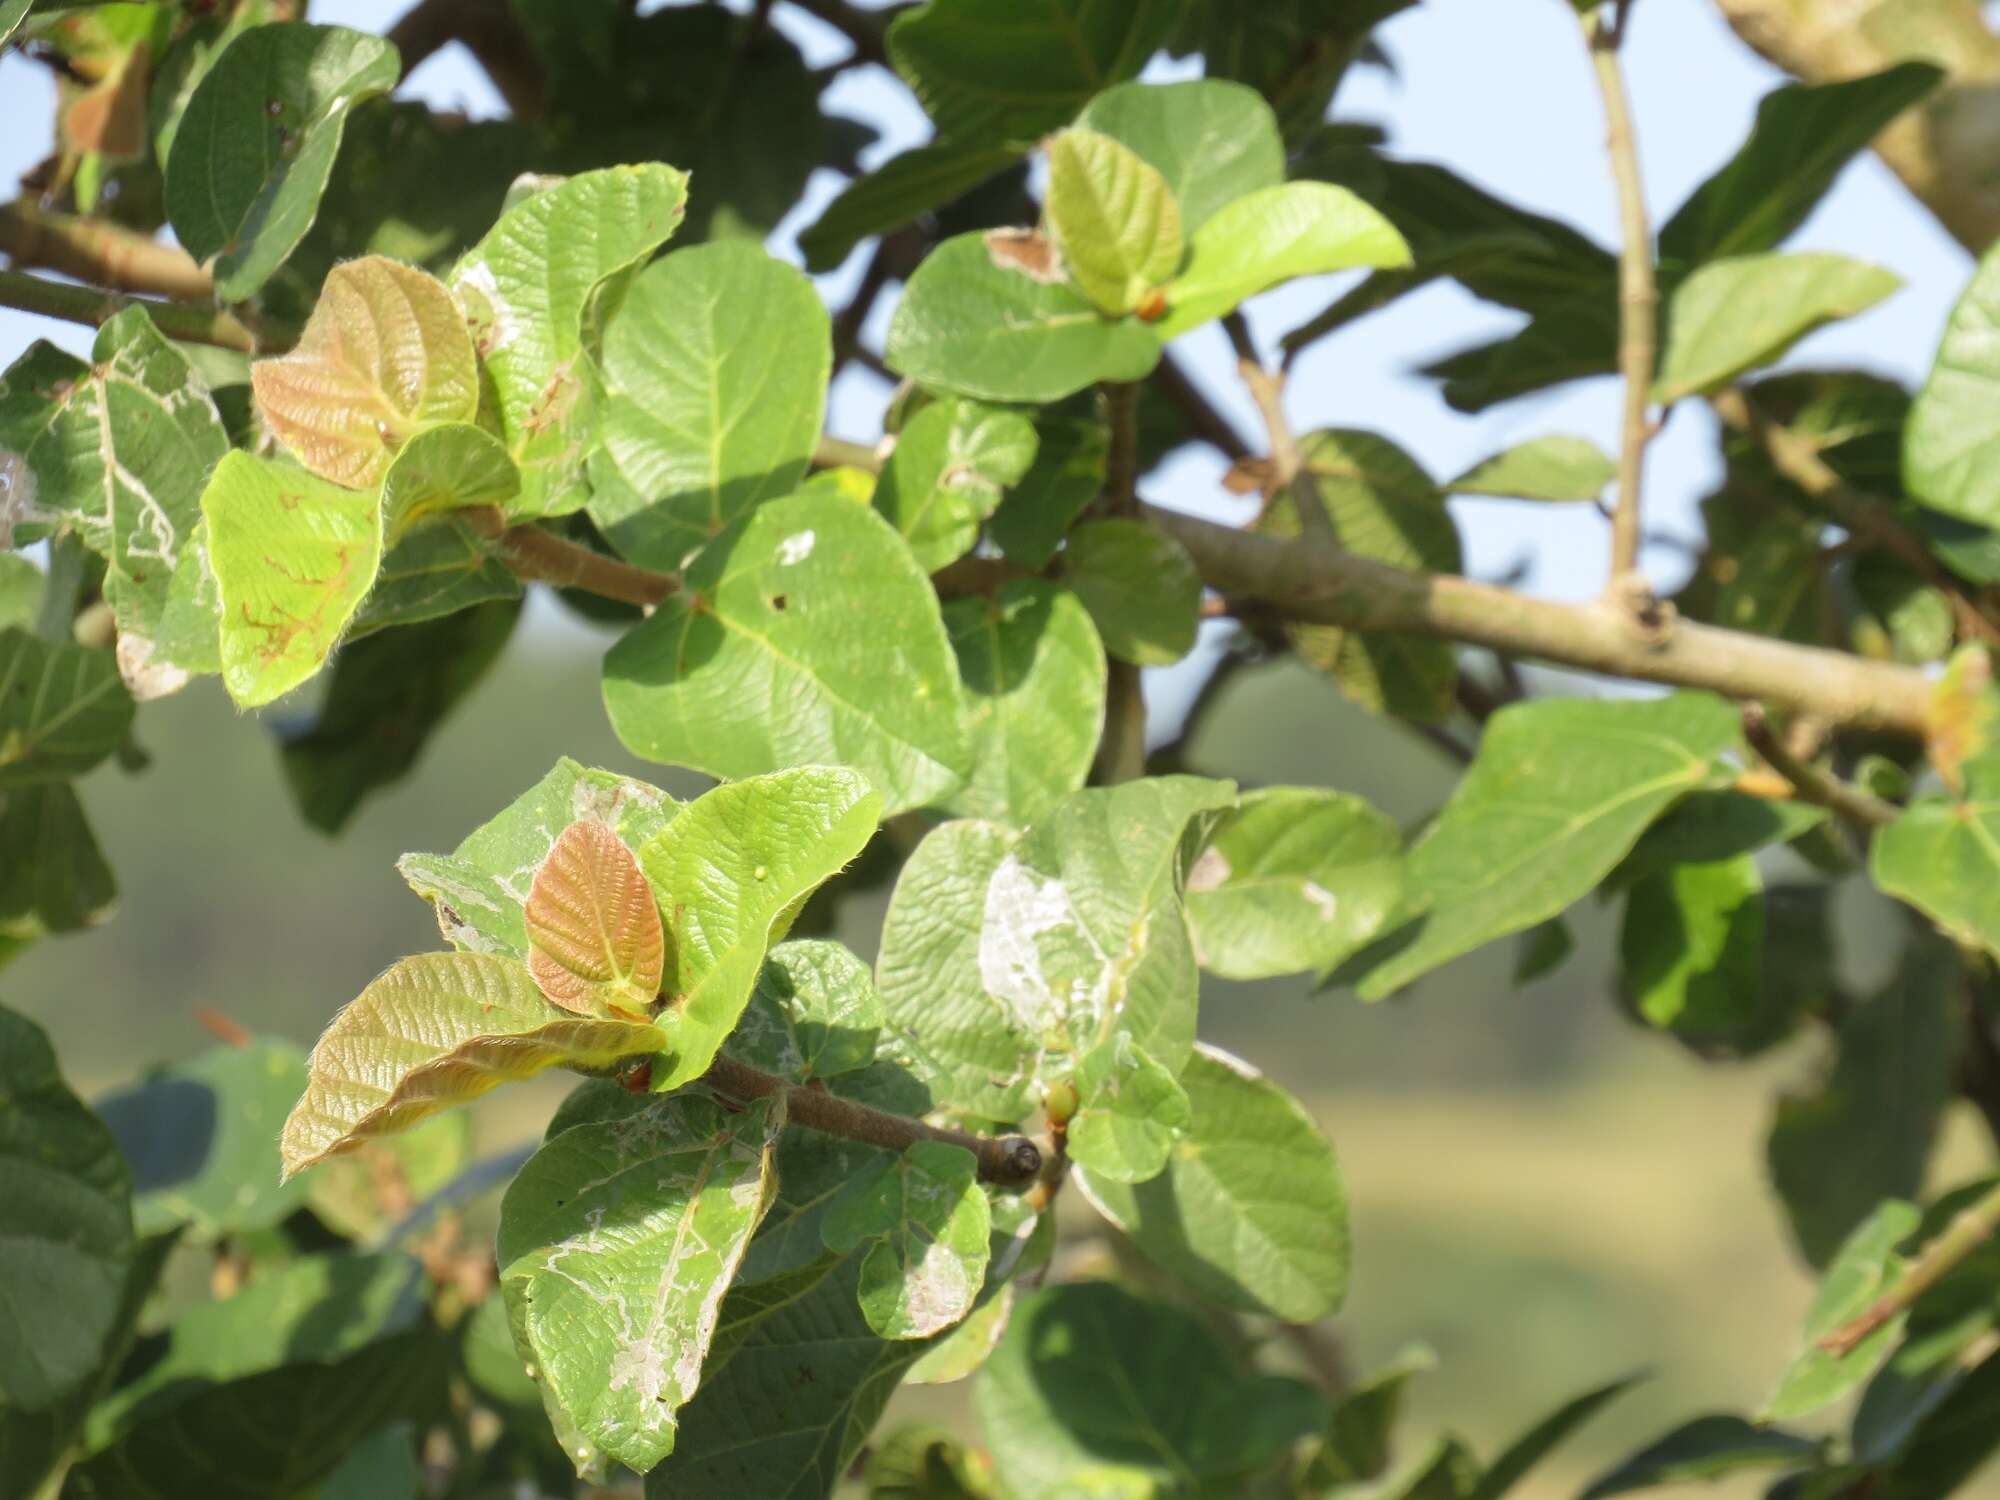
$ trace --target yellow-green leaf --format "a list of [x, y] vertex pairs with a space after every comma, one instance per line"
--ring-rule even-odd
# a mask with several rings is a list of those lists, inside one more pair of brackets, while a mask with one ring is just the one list
[[604, 821], [584, 818], [571, 824], [556, 840], [535, 877], [524, 912], [530, 947], [527, 966], [543, 994], [553, 1003], [576, 1014], [601, 1016], [611, 1009], [643, 1017], [660, 989], [664, 964], [664, 931], [653, 893], [634, 855]]
[[518, 961], [475, 954], [443, 953], [406, 958], [391, 966], [336, 1016], [309, 1056], [309, 1084], [280, 1134], [286, 1176], [481, 1095], [504, 1082], [532, 1076], [554, 1066], [597, 1070], [663, 1050], [667, 1039], [649, 1023], [576, 1017], [551, 1006]]
[[1163, 175], [1135, 152], [1111, 137], [1090, 129], [1074, 128], [1055, 136], [1048, 147], [1050, 179], [1046, 208], [1047, 220], [1072, 278], [1096, 305], [1114, 314], [1127, 314], [1137, 307], [1148, 292], [1177, 273], [1185, 249], [1180, 209]]
[[208, 554], [221, 599], [221, 658], [224, 683], [239, 705], [252, 708], [272, 701], [317, 673], [373, 582], [383, 552], [380, 507], [375, 495], [347, 490], [306, 473], [237, 450], [223, 457], [201, 500], [208, 529]]
[[425, 424], [472, 421], [479, 407], [479, 372], [471, 336], [451, 291], [430, 274], [381, 256], [369, 256], [337, 266], [329, 275], [297, 345], [289, 354], [252, 365], [252, 387], [267, 424], [304, 466], [316, 475], [353, 489], [379, 484], [397, 450]]

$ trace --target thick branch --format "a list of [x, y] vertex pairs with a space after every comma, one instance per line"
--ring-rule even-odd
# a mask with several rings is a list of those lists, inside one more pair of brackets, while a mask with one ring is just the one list
[[481, 507], [458, 512], [476, 531], [497, 542], [500, 559], [521, 578], [567, 588], [577, 588], [608, 599], [644, 607], [657, 605], [680, 587], [677, 576], [638, 567], [563, 538], [535, 525], [509, 525], [497, 507]]
[[1820, 455], [1813, 442], [1768, 419], [1741, 390], [1730, 389], [1711, 396], [1711, 405], [1725, 424], [1759, 443], [1779, 473], [1821, 504], [1850, 534], [1889, 552], [1941, 591], [1951, 604], [1962, 636], [2000, 645], [2000, 630], [1959, 580], [1938, 562], [1921, 540], [1903, 526], [1888, 503], [1849, 486]]
[[2000, 46], [1977, 0], [1929, 0], [1918, 6], [1899, 0], [1854, 0], [1836, 5], [1817, 0], [1717, 0], [1717, 6], [1739, 37], [1770, 61], [1802, 80], [1825, 83], [1875, 73], [1902, 61], [1923, 60], [1946, 68], [1950, 77], [1928, 99], [1887, 126], [1874, 142], [1879, 156], [1955, 238], [1976, 254], [2000, 236], [2000, 181], [1994, 146], [2000, 127]]
[[1922, 735], [1930, 689], [1927, 679], [1914, 669], [1667, 617], [1649, 624], [1612, 602], [1564, 604], [1457, 577], [1406, 571], [1342, 552], [1226, 527], [1148, 505], [1142, 515], [1188, 548], [1208, 586], [1220, 592], [1262, 599], [1292, 619], [1447, 639], [1607, 675], [1710, 690], [1738, 700], [1762, 700], [1831, 722]]
[[19, 271], [0, 271], [0, 306], [98, 328], [128, 306], [143, 306], [162, 334], [171, 339], [213, 345], [252, 354], [260, 352], [260, 340], [252, 329], [231, 312], [186, 304], [129, 297], [89, 287], [57, 282]]
[[1043, 1166], [1042, 1152], [1034, 1143], [1023, 1135], [981, 1136], [882, 1111], [840, 1097], [812, 1085], [796, 1085], [725, 1056], [717, 1059], [704, 1078], [717, 1091], [743, 1102], [784, 1094], [789, 1122], [897, 1152], [923, 1140], [961, 1147], [975, 1156], [981, 1180], [1003, 1186], [1024, 1187], [1035, 1181]]
[[185, 251], [106, 222], [41, 211], [20, 201], [0, 205], [0, 248], [17, 268], [44, 267], [101, 287], [194, 301], [213, 300], [213, 279]]
[[1838, 1328], [1820, 1340], [1820, 1346], [1837, 1356], [1846, 1354], [1870, 1334], [1912, 1306], [2000, 1228], [2000, 1186], [1994, 1186], [1958, 1214], [1944, 1230], [1926, 1246], [1899, 1282], [1856, 1318]]
[[1618, 503], [1613, 519], [1611, 574], [1614, 587], [1629, 587], [1637, 572], [1642, 533], [1642, 493], [1645, 452], [1652, 430], [1648, 415], [1649, 393], [1654, 379], [1658, 297], [1654, 274], [1652, 236], [1645, 204], [1631, 110], [1618, 54], [1630, 0], [1618, 0], [1616, 7], [1602, 6], [1588, 25], [1591, 57], [1607, 123], [1606, 145], [1619, 200], [1622, 238], [1619, 266], [1619, 367], [1624, 386], [1622, 427], [1618, 469]]
[[1827, 808], [1864, 828], [1881, 827], [1899, 817], [1898, 807], [1846, 783], [1810, 764], [1791, 749], [1773, 728], [1759, 704], [1746, 704], [1742, 712], [1746, 740], [1795, 792], [1799, 800]]

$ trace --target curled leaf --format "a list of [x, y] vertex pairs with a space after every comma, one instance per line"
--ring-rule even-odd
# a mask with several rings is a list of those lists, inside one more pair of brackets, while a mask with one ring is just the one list
[[309, 1084], [281, 1131], [281, 1153], [286, 1177], [374, 1138], [395, 1134], [444, 1109], [468, 1101], [506, 1081], [529, 1077], [555, 1065], [593, 1071], [663, 1050], [666, 1038], [648, 1023], [571, 1016], [550, 1006], [520, 962], [477, 954], [444, 953], [405, 958], [389, 968], [337, 1015], [308, 1057]]
[[268, 425], [310, 472], [349, 488], [370, 488], [380, 482], [397, 450], [421, 427], [440, 422], [471, 422], [479, 407], [479, 373], [472, 339], [458, 304], [442, 282], [422, 271], [378, 255], [338, 265], [328, 276], [297, 346], [289, 354], [252, 365], [252, 388]]
[[530, 944], [527, 967], [544, 996], [555, 1005], [580, 1015], [602, 1015], [608, 1010], [645, 1015], [660, 988], [664, 966], [664, 930], [651, 888], [635, 857], [605, 822], [586, 818], [572, 823], [557, 839], [537, 872], [524, 913]]

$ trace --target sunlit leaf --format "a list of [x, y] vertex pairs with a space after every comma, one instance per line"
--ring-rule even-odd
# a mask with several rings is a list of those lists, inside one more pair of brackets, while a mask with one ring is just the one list
[[202, 499], [209, 558], [220, 594], [222, 676], [231, 696], [243, 707], [262, 706], [305, 681], [319, 671], [374, 580], [383, 550], [381, 511], [375, 495], [346, 489], [304, 472], [234, 449], [216, 468]]
[[659, 1091], [678, 1087], [705, 1072], [747, 1007], [769, 946], [780, 940], [803, 899], [860, 853], [875, 829], [883, 802], [862, 777], [838, 768], [808, 766], [721, 785], [686, 806], [677, 819], [639, 851], [639, 861], [667, 916], [668, 964], [661, 984], [669, 1003], [657, 1022], [673, 1054], [670, 1067], [656, 1069], [652, 1086]]
[[820, 297], [803, 275], [747, 242], [722, 242], [675, 251], [636, 276], [606, 328], [602, 360], [608, 397], [603, 410], [604, 447], [591, 458], [592, 515], [621, 554], [647, 565], [674, 569], [750, 508], [796, 490], [821, 432], [831, 360], [830, 320]]
[[795, 1082], [837, 1076], [873, 1064], [885, 1012], [870, 969], [846, 947], [826, 940], [796, 940], [773, 947], [766, 959], [750, 1004], [725, 1046], [731, 1056]]
[[933, 573], [972, 549], [981, 522], [993, 513], [1006, 489], [1024, 478], [1036, 458], [1036, 429], [1021, 413], [948, 398], [924, 407], [903, 428], [873, 494], [873, 505], [906, 538], [921, 567]]
[[685, 1096], [658, 1100], [624, 1119], [576, 1126], [553, 1135], [509, 1186], [501, 1211], [498, 1260], [515, 1336], [580, 1475], [603, 1475], [609, 1459], [646, 1473], [674, 1448], [678, 1410], [694, 1396], [726, 1291], [773, 1190], [771, 1155], [778, 1119], [762, 1103], [731, 1117], [709, 1100]]
[[1153, 1260], [1207, 1296], [1237, 1308], [1308, 1323], [1337, 1310], [1346, 1293], [1350, 1252], [1345, 1187], [1331, 1148], [1302, 1106], [1285, 1091], [1231, 1055], [1205, 1045], [1199, 1046], [1179, 1078], [1192, 1109], [1193, 1125], [1174, 1143], [1165, 1173], [1133, 1185], [1084, 1167], [1078, 1179], [1089, 1198]]
[[337, 1015], [309, 1058], [310, 1082], [282, 1131], [281, 1145], [287, 1177], [371, 1138], [393, 1134], [445, 1108], [468, 1101], [510, 1079], [525, 1078], [555, 1066], [598, 1070], [667, 1049], [664, 1035], [648, 1023], [574, 1017], [548, 1004], [522, 964], [502, 958], [456, 953], [411, 957], [394, 964]]
[[[479, 406], [479, 369], [463, 314], [444, 284], [423, 271], [380, 256], [370, 256], [338, 265], [328, 276], [303, 332], [291, 353], [252, 364], [252, 382], [260, 411], [273, 432], [312, 474], [352, 489], [372, 488], [381, 481], [398, 452], [421, 428], [438, 423], [471, 423]], [[421, 511], [402, 498], [392, 512], [396, 529]], [[417, 468], [436, 470], [435, 459]]]
[[1122, 518], [1086, 522], [1072, 530], [1062, 556], [1064, 581], [1088, 611], [1109, 654], [1142, 666], [1169, 666], [1192, 650], [1198, 626], [1202, 580], [1192, 559], [1177, 541], [1143, 522]]
[[824, 1244], [838, 1254], [866, 1246], [860, 1275], [859, 1302], [871, 1328], [888, 1339], [924, 1339], [959, 1322], [969, 1313], [985, 1279], [991, 1227], [989, 1203], [977, 1180], [977, 1162], [969, 1150], [938, 1142], [921, 1140], [850, 1183], [830, 1205], [820, 1227]]
[[1213, 78], [1166, 84], [1126, 83], [1097, 94], [1077, 118], [1076, 124], [1119, 141], [1160, 173], [1177, 206], [1184, 229], [1191, 234], [1224, 205], [1248, 193], [1281, 184], [1285, 177], [1285, 147], [1270, 107], [1256, 91], [1240, 83]]
[[536, 875], [523, 913], [529, 940], [528, 968], [545, 997], [562, 1009], [586, 1016], [618, 1013], [633, 1019], [644, 1019], [660, 989], [665, 961], [664, 931], [653, 893], [635, 856], [605, 822], [589, 818], [572, 823], [555, 841]]
[[1047, 147], [1051, 178], [1045, 208], [1047, 225], [1070, 276], [1093, 303], [1114, 316], [1133, 312], [1149, 292], [1178, 272], [1185, 248], [1179, 207], [1164, 177], [1140, 155], [1114, 138], [1085, 128], [1072, 128], [1053, 137]]
[[1080, 1103], [1068, 1126], [1068, 1148], [1073, 1161], [1106, 1180], [1124, 1183], [1142, 1182], [1157, 1176], [1166, 1167], [1173, 1144], [1193, 1123], [1188, 1093], [1169, 1072], [1122, 1033], [1083, 1056], [1074, 1079]]
[[1614, 463], [1593, 443], [1581, 437], [1553, 434], [1515, 445], [1479, 463], [1443, 486], [1447, 493], [1494, 496], [1550, 502], [1583, 502], [1597, 499], [1616, 473]]

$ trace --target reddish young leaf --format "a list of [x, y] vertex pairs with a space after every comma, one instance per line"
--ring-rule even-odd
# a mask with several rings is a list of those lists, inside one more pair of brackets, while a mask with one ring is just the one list
[[653, 892], [634, 855], [607, 824], [591, 818], [572, 823], [555, 842], [536, 875], [524, 913], [530, 943], [529, 970], [549, 1001], [578, 1014], [601, 1015], [613, 1011], [644, 1018], [659, 990], [664, 970], [665, 936]]

